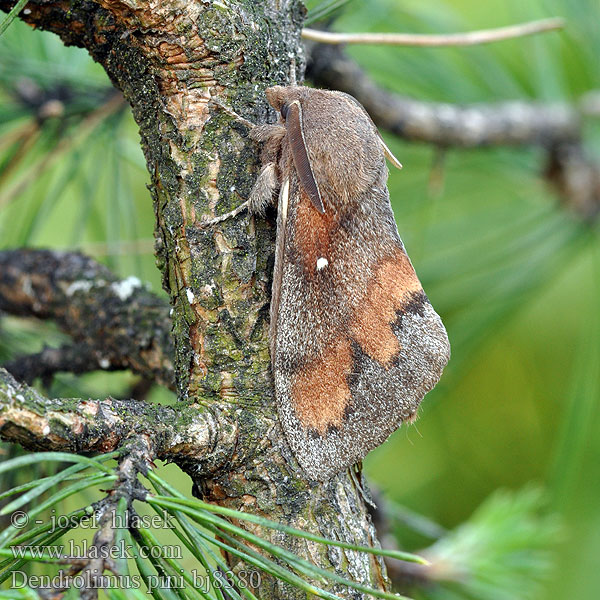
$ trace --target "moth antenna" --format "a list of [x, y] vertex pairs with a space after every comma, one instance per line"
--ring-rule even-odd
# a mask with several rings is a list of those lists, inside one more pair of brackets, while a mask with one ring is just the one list
[[285, 119], [286, 125], [288, 132], [293, 159], [301, 184], [308, 195], [315, 208], [322, 214], [325, 212], [317, 181], [316, 181], [306, 146], [303, 129], [302, 116], [302, 110], [299, 101], [295, 100], [288, 107]]
[[256, 125], [238, 114], [234, 110], [215, 99], [211, 98], [209, 102], [217, 107], [233, 118], [238, 122], [244, 125], [249, 129], [252, 130]]
[[378, 131], [378, 135], [384, 151], [385, 155], [396, 168], [401, 169], [404, 167], [400, 162], [394, 155], [386, 144], [382, 137]]

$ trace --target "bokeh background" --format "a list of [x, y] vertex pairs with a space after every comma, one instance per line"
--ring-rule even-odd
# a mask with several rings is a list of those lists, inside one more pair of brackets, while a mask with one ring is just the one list
[[[366, 471], [388, 510], [397, 543], [410, 550], [430, 548], [431, 556], [443, 557], [458, 581], [411, 592], [415, 597], [446, 598], [582, 600], [600, 597], [600, 427], [597, 409], [600, 393], [600, 244], [597, 223], [573, 212], [543, 178], [546, 155], [540, 148], [500, 148], [440, 151], [427, 145], [404, 142], [383, 133], [405, 169], [390, 173], [389, 186], [399, 230], [428, 295], [448, 328], [453, 355], [442, 382], [426, 398], [416, 425], [401, 429], [365, 460]], [[25, 246], [83, 250], [125, 277], [133, 274], [162, 294], [152, 252], [154, 218], [136, 126], [127, 107], [115, 99], [105, 73], [81, 50], [64, 47], [58, 38], [15, 22], [0, 39], [0, 249]], [[574, 104], [588, 91], [600, 89], [600, 7], [596, 0], [451, 0], [354, 1], [332, 14], [335, 31], [451, 32], [494, 27], [556, 15], [567, 19], [564, 31], [477, 47], [424, 49], [363, 46], [347, 50], [383, 87], [418, 99], [454, 103], [490, 103], [513, 99]], [[0, 360], [60, 342], [60, 334], [48, 324], [5, 317], [0, 318]], [[126, 396], [136, 380], [132, 375], [95, 373], [81, 377], [57, 375], [48, 394], [58, 396]], [[600, 164], [600, 119], [587, 118], [583, 124], [585, 151]], [[176, 470], [162, 470], [179, 488], [189, 494], [190, 481]], [[150, 401], [171, 402], [170, 394], [157, 388], [151, 391]], [[36, 119], [43, 104], [51, 117]]]

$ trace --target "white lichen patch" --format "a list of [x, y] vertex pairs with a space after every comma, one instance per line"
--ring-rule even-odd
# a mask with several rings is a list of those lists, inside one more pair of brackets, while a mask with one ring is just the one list
[[89, 292], [93, 286], [95, 282], [88, 280], [77, 280], [70, 284], [66, 291], [66, 295], [69, 297], [79, 291], [83, 291], [85, 293]]
[[177, 433], [172, 438], [170, 444], [171, 447], [175, 447], [180, 444], [184, 442], [184, 438], [181, 434]]
[[49, 425], [45, 425], [42, 431], [43, 435], [47, 436], [50, 432], [51, 431]]
[[65, 293], [67, 296], [71, 296], [77, 292], [82, 292], [86, 294], [94, 287], [102, 287], [106, 285], [106, 281], [103, 279], [98, 279], [94, 280], [88, 279], [79, 279], [73, 282], [66, 290]]
[[203, 447], [210, 439], [210, 432], [209, 427], [205, 421], [199, 419], [198, 421], [192, 421], [188, 426], [186, 432], [188, 440], [192, 440], [196, 447]]
[[136, 288], [142, 287], [142, 283], [136, 276], [131, 276], [127, 278], [118, 282], [111, 283], [111, 290], [123, 301], [127, 300], [133, 293]]
[[31, 279], [30, 277], [26, 276], [23, 280], [23, 291], [28, 297], [32, 297], [34, 296], [34, 292]]
[[195, 296], [191, 288], [186, 288], [186, 293], [189, 304], [193, 304], [195, 299]]

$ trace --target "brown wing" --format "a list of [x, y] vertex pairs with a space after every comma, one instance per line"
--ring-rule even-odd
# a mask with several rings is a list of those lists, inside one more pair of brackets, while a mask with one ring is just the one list
[[404, 421], [412, 419], [423, 396], [435, 385], [448, 359], [449, 347], [445, 329], [423, 291], [397, 232], [386, 188], [379, 188], [345, 203], [328, 203], [328, 211], [322, 214], [316, 210], [299, 177], [292, 171], [289, 184], [289, 199], [284, 231], [278, 231], [283, 248], [279, 263], [280, 285], [277, 297], [273, 366], [279, 415], [288, 439], [301, 465], [311, 478], [323, 480], [364, 457], [368, 451], [380, 444]]

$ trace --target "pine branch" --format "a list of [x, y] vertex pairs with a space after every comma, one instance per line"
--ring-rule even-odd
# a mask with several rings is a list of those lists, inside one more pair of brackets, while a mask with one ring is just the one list
[[228, 453], [232, 452], [236, 442], [236, 428], [223, 417], [193, 405], [172, 407], [156, 405], [132, 400], [120, 400], [109, 398], [103, 400], [83, 399], [51, 399], [45, 397], [33, 388], [18, 382], [4, 369], [0, 369], [0, 437], [4, 440], [19, 444], [28, 449], [39, 451], [62, 451], [79, 453], [96, 452], [109, 452], [134, 439], [143, 440], [151, 447], [150, 457], [182, 463], [203, 461], [207, 468], [216, 468]]
[[361, 67], [345, 53], [341, 47], [320, 44], [311, 47], [307, 76], [317, 86], [343, 91], [355, 97], [370, 114], [377, 126], [406, 140], [429, 143], [445, 147], [459, 147], [463, 148], [508, 145], [535, 145], [550, 146], [579, 140], [581, 135], [580, 111], [565, 104], [545, 104], [519, 101], [490, 104], [459, 105], [421, 101], [387, 91], [377, 85]]
[[334, 45], [347, 44], [365, 44], [422, 47], [439, 47], [479, 45], [527, 36], [562, 29], [566, 23], [560, 18], [549, 18], [498, 28], [466, 32], [443, 34], [378, 33], [341, 33], [304, 28], [302, 34], [304, 39], [321, 43]]
[[307, 77], [317, 86], [343, 91], [353, 96], [365, 107], [378, 127], [409, 141], [429, 143], [442, 148], [461, 148], [511, 146], [540, 146], [548, 152], [547, 164], [542, 170], [549, 183], [553, 185], [565, 206], [583, 219], [592, 221], [600, 212], [600, 166], [586, 155], [582, 142], [582, 116], [597, 116], [597, 93], [586, 94], [578, 104], [549, 104], [521, 101], [502, 102], [493, 104], [460, 105], [420, 101], [384, 90], [379, 86], [338, 46], [319, 44], [311, 46]]
[[99, 369], [129, 369], [170, 388], [174, 388], [173, 361], [174, 352], [170, 331], [169, 307], [164, 301], [153, 294], [136, 278], [121, 280], [108, 269], [95, 261], [78, 253], [23, 249], [0, 252], [0, 310], [13, 315], [53, 320], [73, 339], [74, 344], [60, 349], [46, 349], [38, 354], [13, 360], [6, 368], [18, 378], [30, 382], [37, 376], [47, 377], [58, 371], [68, 371], [78, 373]]

